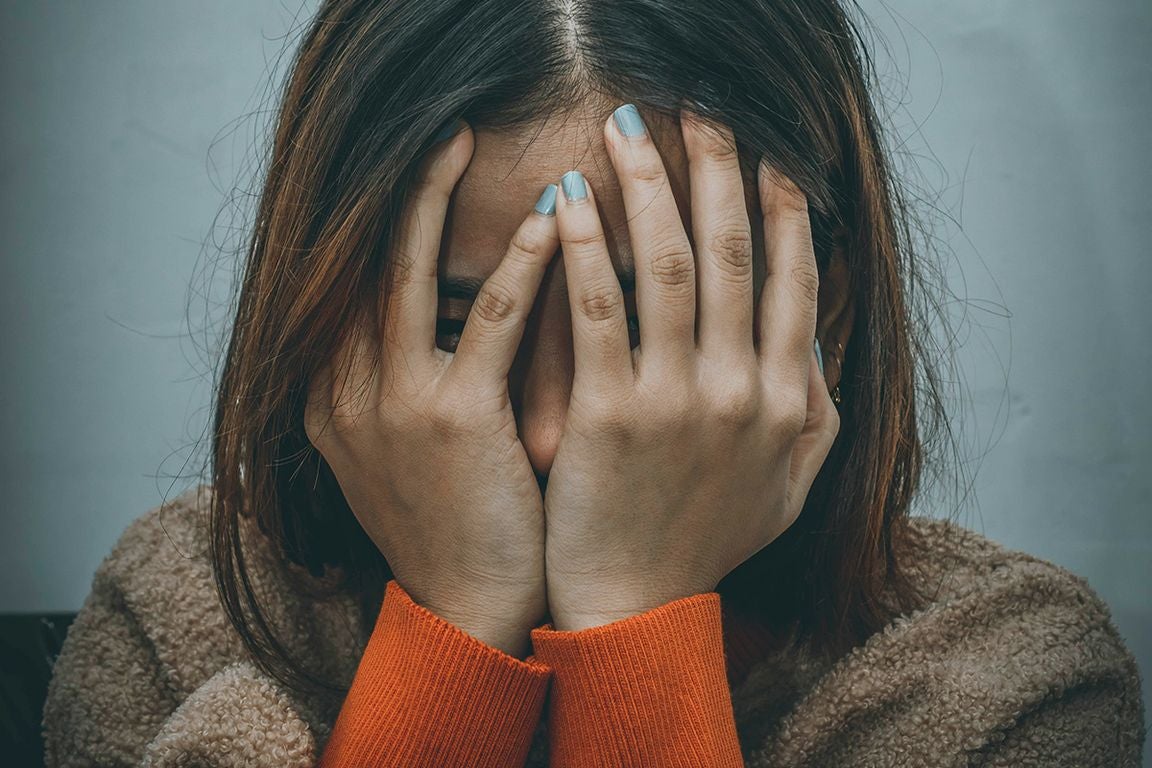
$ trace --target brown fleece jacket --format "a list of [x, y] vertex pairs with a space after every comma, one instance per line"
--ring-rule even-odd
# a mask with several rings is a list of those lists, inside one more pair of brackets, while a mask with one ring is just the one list
[[[818, 659], [797, 643], [760, 658], [731, 687], [732, 710], [745, 766], [1138, 766], [1145, 738], [1139, 670], [1112, 622], [1108, 608], [1083, 579], [1048, 562], [1004, 547], [951, 522], [914, 517], [906, 559], [920, 588], [934, 597], [922, 608], [903, 616], [840, 659]], [[131, 525], [96, 573], [91, 593], [70, 631], [55, 670], [44, 714], [47, 765], [311, 766], [317, 762], [341, 707], [342, 697], [292, 694], [256, 667], [229, 624], [218, 602], [206, 549], [205, 501], [212, 488], [203, 485], [145, 514]], [[352, 680], [374, 627], [348, 597], [326, 594], [306, 577], [282, 566], [250, 529], [251, 571], [274, 624], [296, 658], [308, 661], [313, 672], [345, 686]], [[539, 718], [524, 765], [536, 767], [549, 764], [547, 716]]]

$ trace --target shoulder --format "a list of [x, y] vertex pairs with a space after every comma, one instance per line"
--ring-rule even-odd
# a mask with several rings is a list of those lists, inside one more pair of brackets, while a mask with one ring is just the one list
[[208, 550], [209, 512], [212, 495], [212, 486], [200, 484], [144, 512], [129, 524], [97, 570], [97, 578], [114, 580], [125, 587], [150, 582], [158, 576], [164, 581], [176, 575], [203, 575], [204, 568], [211, 568]]
[[[254, 661], [223, 608], [217, 586], [217, 575], [210, 548], [213, 491], [212, 485], [200, 484], [146, 511], [129, 524], [94, 576], [91, 600], [102, 599], [137, 626], [179, 693], [191, 692], [227, 664]], [[245, 570], [268, 623], [288, 651], [299, 659], [315, 661], [318, 674], [350, 677], [349, 666], [363, 642], [364, 631], [352, 601], [287, 563], [252, 519], [243, 519], [240, 524]]]
[[1138, 664], [1114, 623], [1110, 607], [1083, 576], [1038, 556], [1003, 545], [954, 521], [918, 517], [910, 518], [905, 561], [929, 601], [923, 609], [899, 618], [847, 664], [860, 674], [873, 674], [884, 660], [899, 660], [901, 665], [923, 664], [922, 669], [907, 668], [901, 673], [908, 684], [918, 679], [927, 683], [924, 700], [933, 702], [933, 711], [965, 717], [965, 725], [939, 726], [958, 747], [965, 745], [974, 754], [1004, 749], [1006, 754], [1028, 755], [1031, 740], [1054, 750], [1049, 764], [1125, 764], [1140, 752], [1144, 739], [1144, 709]]
[[[914, 516], [896, 545], [903, 568], [924, 600], [826, 669], [781, 726], [790, 739], [770, 745], [783, 764], [803, 754], [852, 754], [844, 765], [889, 764], [892, 754], [921, 754], [928, 764], [942, 763], [960, 756], [1025, 755], [1037, 744], [1077, 744], [1122, 765], [1143, 743], [1143, 707], [1137, 663], [1113, 623], [1109, 607], [1083, 577], [1039, 557], [1004, 546], [956, 522]], [[866, 733], [849, 727], [851, 723], [870, 723]]]
[[948, 603], [976, 593], [983, 593], [1010, 584], [1028, 584], [1035, 588], [1060, 588], [1080, 593], [1092, 607], [1106, 608], [1084, 578], [1051, 562], [1020, 550], [1012, 549], [952, 520], [924, 517], [911, 517], [895, 545], [902, 566], [928, 601], [932, 603]]
[[[924, 623], [938, 616], [957, 615], [990, 628], [1060, 630], [1056, 636], [1070, 641], [1093, 629], [1118, 641], [1109, 606], [1081, 575], [1026, 551], [1010, 548], [952, 520], [913, 516], [907, 520], [906, 533], [896, 544], [903, 568], [925, 600], [921, 608], [897, 619], [889, 631], [911, 623]], [[1127, 650], [1114, 642], [1106, 644], [1121, 657]], [[1006, 643], [1019, 635], [1014, 633], [1001, 639]]]
[[188, 693], [213, 675], [221, 666], [242, 658], [242, 646], [219, 602], [209, 549], [211, 486], [200, 484], [144, 512], [129, 524], [95, 573], [89, 602], [104, 601], [138, 628], [178, 692]]
[[1022, 681], [1041, 682], [1051, 690], [1075, 685], [1096, 673], [1109, 670], [1126, 689], [1135, 678], [1136, 664], [1113, 622], [1110, 607], [1083, 576], [1028, 552], [1007, 547], [953, 521], [915, 516], [909, 520], [907, 537], [902, 541], [904, 566], [926, 601], [920, 608], [898, 618], [858, 651], [867, 655], [871, 646], [879, 651], [910, 652], [914, 641], [920, 652], [955, 666], [958, 658], [975, 667], [995, 665], [997, 684], [1002, 685], [1015, 671]]
[[[68, 633], [53, 672], [43, 712], [45, 763], [52, 766], [166, 764], [169, 757], [180, 764], [210, 762], [203, 750], [251, 754], [276, 746], [276, 764], [312, 764], [290, 758], [311, 752], [311, 731], [323, 726], [308, 702], [299, 701], [256, 668], [218, 600], [209, 545], [211, 488], [200, 485], [145, 512], [128, 526], [95, 573], [91, 590]], [[268, 571], [258, 564], [255, 569], [257, 584], [271, 584]], [[266, 557], [255, 541], [252, 564]], [[270, 590], [273, 602], [287, 604], [289, 600]], [[247, 724], [237, 732], [236, 722]]]

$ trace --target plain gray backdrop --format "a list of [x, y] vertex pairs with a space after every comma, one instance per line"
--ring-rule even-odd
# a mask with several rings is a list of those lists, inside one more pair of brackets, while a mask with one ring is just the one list
[[[251, 178], [271, 119], [270, 77], [278, 79], [314, 2], [259, 0], [183, 3], [128, 0], [117, 2], [4, 3], [0, 8], [0, 169], [0, 341], [5, 365], [0, 402], [0, 490], [5, 504], [0, 531], [0, 612], [78, 610], [94, 570], [130, 520], [193, 483], [203, 455], [194, 449], [210, 416], [209, 384], [234, 264], [217, 250], [244, 237]], [[869, 19], [896, 165], [914, 182], [947, 273], [962, 396], [950, 404], [963, 444], [967, 486], [918, 502], [917, 513], [944, 517], [960, 504], [959, 521], [1009, 546], [1042, 556], [1085, 576], [1106, 601], [1146, 677], [1152, 661], [1149, 585], [1152, 581], [1152, 430], [1149, 292], [1152, 288], [1152, 173], [1152, 2], [1137, 0], [1086, 3], [1069, 0], [861, 0]]]

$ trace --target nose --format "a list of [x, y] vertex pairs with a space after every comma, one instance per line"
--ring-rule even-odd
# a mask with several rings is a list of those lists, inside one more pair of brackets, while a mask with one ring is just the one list
[[528, 318], [520, 348], [509, 374], [509, 396], [516, 419], [518, 434], [542, 487], [550, 471], [565, 423], [574, 375], [574, 362], [569, 307], [561, 285], [554, 278], [563, 279], [562, 272], [548, 281], [552, 289], [544, 292]]
[[553, 333], [540, 340], [533, 346], [531, 356], [519, 377], [510, 377], [510, 398], [516, 418], [519, 436], [535, 473], [543, 485], [551, 468], [564, 426], [571, 392], [573, 373], [571, 362], [571, 344], [555, 338]]

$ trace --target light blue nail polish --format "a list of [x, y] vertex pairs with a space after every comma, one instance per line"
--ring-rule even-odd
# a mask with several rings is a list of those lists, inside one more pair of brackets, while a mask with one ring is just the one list
[[535, 206], [535, 210], [540, 213], [549, 216], [554, 215], [556, 198], [558, 187], [554, 184], [548, 184], [545, 188]]
[[615, 110], [613, 114], [617, 127], [623, 135], [631, 137], [636, 136], [643, 135], [646, 129], [643, 121], [636, 107], [631, 104], [625, 104]]
[[824, 376], [824, 366], [821, 348], [818, 338], [814, 338], [814, 348], [821, 376]]
[[564, 174], [562, 178], [562, 183], [564, 194], [567, 200], [572, 201], [579, 201], [585, 199], [587, 196], [585, 181], [583, 175], [577, 170], [573, 170]]

